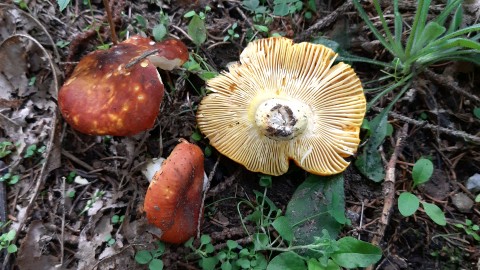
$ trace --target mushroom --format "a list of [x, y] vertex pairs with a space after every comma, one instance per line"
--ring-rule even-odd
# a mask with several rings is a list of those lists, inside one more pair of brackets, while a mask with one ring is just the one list
[[176, 146], [168, 158], [164, 160], [160, 170], [156, 172], [149, 186], [145, 197], [144, 206], [148, 222], [160, 229], [162, 233], [159, 239], [165, 242], [179, 244], [186, 241], [197, 233], [203, 211], [204, 166], [204, 158], [202, 150], [196, 145], [181, 139], [180, 143]]
[[288, 170], [290, 159], [306, 171], [319, 175], [330, 175], [342, 172], [350, 163], [344, 159], [355, 153], [359, 143], [359, 131], [366, 109], [366, 102], [360, 80], [350, 66], [342, 62], [333, 64], [337, 55], [330, 49], [322, 45], [304, 42], [295, 45], [291, 39], [278, 37], [255, 40], [249, 44], [240, 55], [240, 61], [230, 66], [228, 71], [207, 82], [207, 88], [211, 93], [204, 97], [199, 106], [197, 113], [197, 122], [200, 129], [220, 153], [245, 166], [249, 170], [277, 176], [283, 174]]
[[183, 64], [188, 58], [188, 51], [185, 45], [179, 40], [168, 40], [157, 44], [148, 38], [139, 36], [134, 36], [107, 50], [97, 50], [82, 58], [76, 67], [71, 76], [60, 89], [58, 99], [61, 112], [65, 120], [75, 129], [83, 133], [94, 135], [102, 135], [125, 136], [133, 135], [152, 127], [159, 111], [164, 92], [162, 80], [156, 68], [160, 68], [170, 70]]

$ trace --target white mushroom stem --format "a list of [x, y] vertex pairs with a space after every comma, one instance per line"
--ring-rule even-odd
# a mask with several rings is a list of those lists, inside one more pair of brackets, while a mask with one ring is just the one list
[[[165, 160], [166, 159], [161, 157], [159, 158], [154, 158], [149, 161], [143, 166], [142, 173], [150, 183], [155, 173], [161, 169], [162, 165]], [[207, 187], [208, 187], [208, 178], [205, 172], [204, 170], [204, 172], [203, 192], [205, 192]]]
[[312, 113], [309, 107], [301, 102], [293, 100], [288, 100], [273, 98], [265, 101], [258, 106], [256, 110], [255, 117], [256, 124], [261, 130], [264, 135], [274, 140], [281, 141], [290, 140], [303, 133], [307, 126], [308, 121], [308, 117], [312, 116]]

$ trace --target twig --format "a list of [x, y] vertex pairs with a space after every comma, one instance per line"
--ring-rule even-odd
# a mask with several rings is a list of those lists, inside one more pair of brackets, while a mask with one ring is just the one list
[[456, 92], [473, 100], [477, 102], [478, 103], [480, 103], [480, 98], [473, 94], [458, 86], [458, 84], [448, 79], [449, 77], [438, 74], [429, 69], [425, 69], [427, 70], [424, 70], [424, 74], [428, 76], [431, 80], [442, 87], [444, 87], [448, 90], [451, 91]]
[[344, 15], [346, 11], [347, 11], [353, 7], [353, 3], [352, 0], [347, 0], [343, 5], [339, 7], [334, 11], [330, 13], [321, 20], [317, 21], [314, 25], [311, 26], [306, 30], [298, 35], [294, 40], [297, 42], [304, 41], [309, 38], [315, 33], [317, 33], [321, 31], [325, 28], [329, 26], [336, 21], [338, 17]]
[[153, 50], [148, 51], [144, 53], [143, 53], [139, 56], [130, 62], [125, 65], [125, 69], [127, 69], [131, 67], [149, 56], [155, 54], [159, 52], [158, 48]]
[[[408, 124], [404, 124], [401, 130], [397, 131], [397, 139], [394, 151], [387, 165], [385, 180], [383, 184], [384, 206], [379, 222], [376, 233], [375, 233], [371, 242], [374, 245], [378, 245], [383, 238], [386, 228], [389, 223], [390, 217], [394, 203], [395, 193], [395, 168], [397, 161], [398, 156], [401, 152], [404, 145], [404, 141], [407, 136], [408, 128]], [[366, 269], [373, 269], [373, 266], [371, 266]]]
[[[209, 190], [210, 186], [210, 184], [216, 172], [217, 167], [220, 161], [220, 157], [222, 157], [219, 155], [209, 175], [207, 182], [203, 191], [201, 206], [200, 210], [203, 214], [204, 203], [205, 205], [205, 200], [207, 196], [207, 191]], [[197, 227], [197, 238], [201, 237], [200, 236], [200, 229], [203, 217], [203, 216], [201, 213], [198, 218]]]
[[103, 0], [104, 6], [107, 14], [107, 18], [110, 28], [111, 38], [114, 45], [118, 44], [118, 41], [115, 29], [115, 25], [113, 21], [111, 8], [108, 0]]
[[[413, 119], [403, 115], [393, 112], [389, 112], [389, 115], [394, 118], [402, 121], [422, 128], [426, 128], [434, 131], [438, 131], [464, 140], [476, 144], [480, 144], [480, 137], [475, 135], [470, 134], [463, 131], [453, 129], [449, 128], [439, 127], [441, 126], [431, 124], [426, 121], [418, 120]], [[373, 110], [380, 112], [383, 108], [372, 107]]]
[[69, 152], [66, 152], [68, 151], [62, 149], [61, 152], [61, 154], [69, 159], [74, 162], [86, 169], [86, 170], [91, 171], [95, 170], [95, 168], [86, 163], [79, 159], [75, 156]]

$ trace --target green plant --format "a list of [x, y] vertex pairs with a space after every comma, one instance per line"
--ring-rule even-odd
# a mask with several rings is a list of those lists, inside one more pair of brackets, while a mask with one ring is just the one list
[[393, 60], [388, 63], [345, 54], [338, 59], [345, 61], [360, 61], [375, 64], [385, 68], [385, 76], [379, 80], [391, 80], [387, 85], [367, 92], [377, 92], [367, 105], [367, 110], [376, 104], [380, 99], [393, 91], [397, 91], [390, 102], [371, 122], [371, 129], [370, 138], [363, 148], [355, 164], [364, 175], [375, 181], [381, 181], [384, 175], [383, 166], [379, 166], [380, 158], [377, 149], [384, 140], [386, 135], [386, 125], [388, 113], [394, 105], [409, 88], [414, 78], [425, 69], [435, 63], [446, 61], [466, 61], [480, 64], [480, 43], [479, 24], [461, 28], [463, 13], [461, 0], [448, 0], [444, 10], [433, 19], [429, 21], [429, 8], [431, 0], [419, 0], [411, 28], [405, 42], [401, 39], [407, 27], [399, 11], [399, 0], [393, 1], [393, 33], [388, 23], [378, 0], [373, 0], [373, 4], [381, 25], [381, 30], [378, 30], [370, 20], [367, 13], [358, 0], [352, 0], [361, 17], [378, 40], [393, 56]]
[[163, 266], [163, 262], [160, 258], [163, 254], [165, 250], [165, 246], [163, 242], [158, 241], [156, 242], [157, 248], [154, 250], [142, 250], [138, 251], [135, 255], [135, 261], [139, 264], [143, 265], [147, 265], [148, 264], [149, 269], [152, 270], [162, 270], [164, 265]]
[[155, 40], [159, 41], [163, 39], [167, 36], [168, 32], [168, 27], [170, 23], [170, 21], [168, 16], [162, 9], [159, 13], [159, 23], [154, 26], [152, 30], [152, 34]]
[[225, 41], [237, 39], [239, 38], [239, 34], [234, 32], [236, 31], [235, 30], [238, 26], [237, 22], [233, 23], [231, 27], [227, 30], [227, 33], [228, 35], [224, 37], [223, 41], [225, 42]]
[[2, 141], [4, 142], [0, 142], [0, 158], [3, 158], [7, 156], [12, 153], [14, 147], [13, 143], [6, 141]]
[[212, 9], [207, 5], [204, 10], [204, 12], [200, 12], [198, 13], [192, 10], [192, 11], [187, 12], [184, 16], [184, 18], [190, 18], [190, 21], [188, 25], [188, 33], [190, 37], [191, 37], [193, 42], [197, 47], [201, 45], [206, 41], [207, 37], [207, 32], [205, 24], [206, 14], [207, 13]]
[[34, 144], [27, 147], [26, 152], [24, 156], [24, 158], [28, 158], [32, 157], [36, 154], [41, 154], [45, 152], [46, 148], [46, 146], [44, 146], [38, 147], [38, 146]]
[[254, 29], [247, 29], [246, 35], [249, 41], [253, 40], [259, 32], [267, 34], [269, 30], [268, 26], [274, 21], [271, 15], [272, 12], [267, 6], [261, 5], [259, 0], [243, 0], [242, 5], [245, 9], [253, 14], [252, 19], [254, 23], [252, 27]]
[[301, 11], [303, 7], [303, 2], [300, 0], [274, 0], [273, 2], [274, 6], [273, 7], [273, 11], [274, 15], [279, 16], [283, 16], [292, 15], [296, 13]]
[[[6, 233], [1, 234], [0, 237], [0, 252], [4, 249], [6, 249], [8, 253], [14, 253], [18, 250], [17, 246], [13, 243], [11, 242], [15, 239], [16, 233], [16, 231], [12, 229]], [[5, 223], [0, 222], [0, 231], [3, 231], [6, 226], [7, 226], [9, 222]]]
[[121, 224], [123, 221], [125, 217], [124, 215], [113, 215], [111, 219], [111, 223], [114, 224]]
[[11, 185], [18, 183], [18, 182], [20, 179], [20, 175], [15, 175], [11, 173], [7, 173], [1, 176], [0, 177], [0, 182], [5, 182], [6, 180], [8, 184]]
[[[254, 201], [242, 200], [236, 206], [245, 230], [253, 241], [251, 245], [243, 247], [234, 241], [228, 240], [224, 248], [215, 253], [210, 237], [202, 235], [200, 248], [193, 247], [192, 240], [185, 245], [191, 248], [200, 258], [199, 265], [204, 269], [214, 269], [219, 263], [221, 269], [308, 269], [331, 269], [365, 267], [379, 260], [381, 256], [380, 249], [370, 244], [351, 237], [345, 237], [335, 241], [342, 224], [349, 223], [344, 215], [344, 204], [343, 193], [343, 177], [339, 175], [320, 179], [316, 176], [310, 176], [297, 190], [289, 203], [285, 215], [267, 196], [268, 189], [272, 184], [271, 177], [265, 175], [260, 177], [260, 185], [264, 188], [263, 192], [254, 191], [255, 197]], [[251, 235], [246, 228], [248, 222], [254, 224], [255, 230]], [[250, 209], [250, 213], [246, 217], [242, 214], [245, 209]]]
[[472, 220], [468, 219], [466, 219], [464, 224], [460, 223], [454, 224], [454, 226], [458, 228], [463, 229], [465, 233], [473, 238], [478, 242], [480, 242], [480, 237], [478, 233], [476, 233], [480, 231], [480, 229], [479, 225], [473, 223]]
[[[420, 202], [424, 210], [427, 215], [437, 224], [442, 226], [446, 225], [446, 219], [444, 214], [440, 208], [434, 204], [422, 201], [416, 196], [410, 192], [402, 192], [398, 199], [398, 208], [401, 214], [405, 217], [413, 215], [420, 207]], [[427, 159], [421, 158], [415, 164], [412, 170], [412, 176], [414, 184], [413, 187], [415, 187], [428, 181], [432, 175], [434, 170], [433, 165], [431, 161]]]
[[97, 189], [92, 195], [92, 197], [88, 200], [87, 200], [86, 204], [83, 209], [80, 213], [79, 215], [81, 215], [88, 211], [88, 210], [92, 208], [93, 204], [105, 194], [105, 191], [101, 191]]
[[475, 107], [473, 111], [473, 115], [478, 119], [480, 119], [480, 107]]

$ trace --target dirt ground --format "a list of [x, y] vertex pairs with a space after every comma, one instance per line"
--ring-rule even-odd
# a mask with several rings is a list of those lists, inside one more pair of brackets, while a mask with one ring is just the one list
[[[143, 204], [148, 182], [141, 173], [142, 166], [152, 157], [167, 156], [181, 137], [194, 142], [204, 149], [209, 144], [206, 139], [197, 140], [191, 135], [197, 133], [195, 112], [202, 97], [204, 82], [197, 73], [184, 68], [170, 72], [161, 71], [166, 91], [155, 125], [151, 130], [129, 137], [91, 136], [77, 132], [64, 122], [57, 106], [57, 91], [83, 56], [100, 46], [112, 42], [102, 0], [92, 0], [91, 8], [82, 1], [72, 1], [62, 13], [54, 0], [7, 1], [0, 8], [0, 142], [14, 143], [0, 150], [13, 152], [0, 158], [0, 174], [20, 175], [17, 183], [0, 182], [0, 222], [10, 221], [3, 231], [16, 230], [17, 253], [0, 253], [3, 269], [148, 269], [135, 262], [134, 255], [138, 250], [154, 248], [155, 239], [147, 228]], [[394, 203], [392, 213], [380, 244], [384, 255], [374, 269], [477, 269], [480, 265], [479, 239], [454, 226], [469, 221], [480, 226], [480, 214], [474, 191], [467, 188], [467, 179], [480, 172], [480, 146], [455, 134], [442, 132], [437, 127], [444, 127], [480, 137], [480, 120], [472, 114], [480, 105], [480, 67], [467, 63], [446, 62], [434, 66], [417, 78], [410, 91], [395, 106], [389, 120], [395, 130], [379, 149], [385, 164], [390, 160], [401, 126], [408, 125], [407, 139], [396, 164], [395, 190], [397, 195], [402, 191], [411, 191], [423, 201], [436, 203], [447, 216], [447, 226], [438, 226], [422, 211], [408, 218], [403, 217]], [[121, 39], [139, 32], [151, 36], [161, 11], [169, 17], [168, 35], [182, 41], [216, 71], [224, 70], [229, 63], [235, 61], [248, 42], [248, 31], [253, 29], [252, 13], [245, 9], [241, 1], [121, 1], [113, 1], [113, 21]], [[388, 61], [392, 58], [375, 39], [358, 15], [350, 1], [314, 1], [317, 8], [310, 19], [305, 18], [305, 10], [284, 17], [274, 16], [267, 33], [257, 32], [256, 38], [278, 33], [298, 42], [321, 36], [334, 40], [351, 53], [378, 60]], [[212, 177], [210, 189], [206, 196], [206, 207], [201, 233], [210, 235], [217, 249], [229, 239], [248, 244], [250, 240], [245, 232], [237, 211], [237, 200], [255, 198], [253, 190], [260, 190], [258, 176], [210, 148], [211, 154], [205, 158], [206, 173]], [[384, 203], [383, 183], [376, 183], [362, 176], [352, 164], [345, 173], [346, 212], [353, 225], [343, 228], [343, 236], [350, 235], [368, 242], [377, 234]], [[295, 190], [308, 175], [292, 163], [288, 174], [273, 178], [273, 185], [267, 195], [280, 209], [284, 209]], [[167, 245], [163, 258], [165, 269], [200, 269], [197, 260], [189, 258], [190, 250], [181, 245]], [[206, 14], [207, 40], [197, 48], [188, 34], [189, 19], [182, 16], [189, 11], [203, 12], [207, 3], [211, 9]], [[421, 157], [428, 157], [434, 162], [435, 169], [432, 180], [412, 191], [411, 174], [413, 163]], [[383, 74], [377, 67], [366, 64], [353, 64], [366, 89], [379, 85], [367, 83]], [[411, 22], [415, 9], [414, 1], [405, 1], [401, 7], [405, 21]], [[239, 37], [223, 41], [234, 22]], [[404, 118], [427, 120], [434, 128], [409, 121]], [[434, 13], [441, 9], [443, 1], [435, 1], [430, 9]], [[372, 6], [364, 2], [365, 9], [375, 15]], [[377, 107], [384, 107], [391, 97], [387, 96]], [[365, 116], [370, 119], [379, 112], [372, 110]], [[384, 1], [384, 9], [392, 9], [388, 1]], [[12, 2], [23, 2], [27, 8], [19, 9], [20, 4]], [[121, 221], [113, 222], [112, 216], [121, 217]]]

